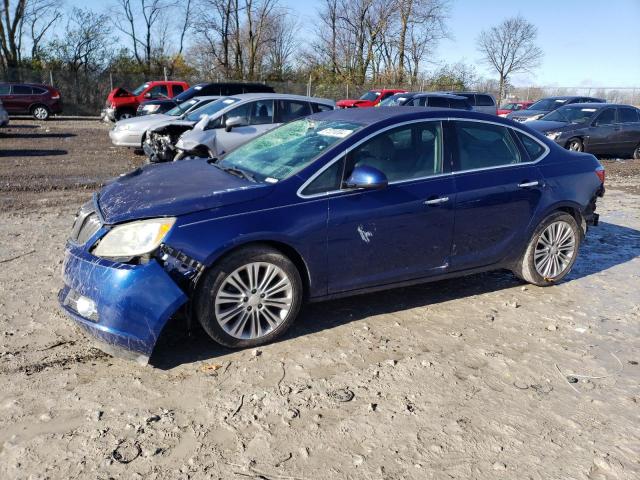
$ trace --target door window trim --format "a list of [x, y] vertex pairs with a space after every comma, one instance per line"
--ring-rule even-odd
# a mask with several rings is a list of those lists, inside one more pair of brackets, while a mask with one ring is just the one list
[[376, 135], [395, 128], [416, 123], [421, 123], [431, 121], [442, 121], [443, 137], [442, 153], [443, 159], [443, 169], [448, 147], [445, 140], [446, 136], [445, 131], [446, 126], [443, 122], [454, 121], [465, 121], [497, 125], [509, 129], [518, 131], [526, 135], [541, 145], [544, 149], [543, 153], [535, 159], [531, 159], [527, 162], [522, 162], [515, 164], [509, 164], [475, 169], [444, 172], [437, 174], [424, 177], [401, 180], [391, 182], [387, 185], [393, 185], [457, 175], [465, 173], [516, 167], [527, 165], [527, 166], [536, 164], [543, 160], [550, 152], [550, 147], [531, 134], [520, 128], [493, 121], [459, 117], [436, 117], [438, 118], [415, 119], [387, 126], [369, 134], [335, 156], [308, 178], [298, 189], [296, 193], [299, 198], [306, 199], [333, 196], [340, 193], [347, 194], [359, 193], [363, 190], [349, 190], [341, 189], [307, 195], [303, 194], [304, 189], [328, 168], [348, 154], [353, 150]]

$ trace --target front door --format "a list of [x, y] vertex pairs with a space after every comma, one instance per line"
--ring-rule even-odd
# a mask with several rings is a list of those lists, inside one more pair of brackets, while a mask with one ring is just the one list
[[442, 126], [439, 121], [424, 121], [388, 130], [363, 143], [347, 155], [345, 170], [345, 179], [355, 166], [368, 165], [378, 169], [386, 175], [390, 184], [385, 188], [373, 191], [345, 191], [329, 198], [328, 206], [329, 214], [328, 225], [329, 293], [343, 292], [435, 275], [447, 271], [452, 237], [455, 197], [452, 178], [443, 168], [443, 143]]
[[588, 130], [588, 151], [591, 153], [611, 153], [617, 151], [619, 148], [614, 141], [615, 135], [619, 132], [621, 128], [616, 119], [616, 108], [610, 107], [602, 110], [593, 121]]
[[[230, 151], [242, 145], [252, 139], [279, 125], [274, 122], [274, 109], [273, 100], [259, 100], [241, 105], [224, 115], [222, 128], [216, 129], [215, 144], [208, 147], [217, 155], [221, 155]], [[229, 132], [225, 131], [224, 121], [235, 117], [239, 117], [243, 119], [241, 124], [232, 128]]]
[[493, 264], [514, 253], [513, 249], [520, 245], [529, 224], [540, 202], [544, 181], [537, 167], [529, 161], [527, 153], [519, 147], [516, 134], [504, 126], [484, 122], [456, 121], [451, 123], [458, 143], [454, 162], [456, 198], [455, 226], [450, 267], [455, 271]]

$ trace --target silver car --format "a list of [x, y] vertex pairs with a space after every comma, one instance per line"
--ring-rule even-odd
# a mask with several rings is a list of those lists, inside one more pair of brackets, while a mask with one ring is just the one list
[[0, 127], [4, 127], [8, 126], [9, 122], [9, 116], [3, 105], [2, 101], [0, 99]]
[[220, 98], [217, 96], [203, 96], [192, 98], [181, 103], [172, 109], [164, 113], [132, 117], [118, 121], [109, 132], [112, 143], [117, 146], [121, 146], [137, 148], [142, 148], [142, 144], [146, 133], [149, 128], [155, 127], [178, 119], [182, 119], [191, 112]]
[[185, 121], [171, 122], [162, 126], [150, 129], [143, 147], [152, 162], [177, 160], [187, 157], [215, 157], [234, 149], [259, 135], [284, 123], [322, 111], [333, 110], [335, 106], [335, 101], [327, 99], [294, 95], [266, 93], [251, 93], [222, 98], [196, 111], [205, 114], [195, 125]]

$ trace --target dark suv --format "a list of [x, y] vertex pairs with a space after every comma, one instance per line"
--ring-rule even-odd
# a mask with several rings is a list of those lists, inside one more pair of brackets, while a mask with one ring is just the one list
[[62, 101], [60, 91], [49, 85], [30, 83], [0, 83], [0, 98], [6, 110], [10, 115], [15, 114], [29, 114], [39, 120], [47, 120], [51, 114], [57, 114], [62, 113]]
[[197, 96], [232, 96], [247, 93], [275, 93], [273, 88], [268, 85], [260, 83], [227, 82], [223, 83], [215, 82], [213, 83], [201, 83], [193, 86], [173, 98], [167, 99], [158, 99], [142, 103], [138, 108], [136, 114], [138, 116], [159, 113], [163, 113], [173, 108], [182, 102]]
[[537, 120], [541, 118], [548, 113], [566, 105], [581, 103], [606, 103], [606, 100], [591, 97], [575, 96], [556, 96], [543, 98], [532, 104], [525, 110], [514, 111], [506, 116], [514, 121], [523, 122]]

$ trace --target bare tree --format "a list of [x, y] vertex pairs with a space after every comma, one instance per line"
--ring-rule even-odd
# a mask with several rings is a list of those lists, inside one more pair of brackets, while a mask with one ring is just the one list
[[61, 20], [63, 15], [59, 0], [29, 0], [26, 8], [25, 15], [20, 27], [20, 37], [24, 36], [24, 29], [28, 30], [29, 39], [31, 44], [31, 59], [39, 59], [41, 56], [41, 46], [46, 35], [50, 31], [53, 26]]
[[271, 79], [279, 81], [284, 81], [292, 69], [291, 66], [293, 57], [299, 46], [299, 42], [296, 35], [297, 30], [299, 26], [297, 21], [290, 17], [288, 13], [284, 12], [273, 17], [269, 25], [269, 29], [268, 36], [270, 40], [268, 44], [265, 60]]
[[2, 9], [0, 12], [0, 50], [2, 61], [2, 65], [5, 70], [10, 70], [19, 66], [20, 58], [20, 48], [21, 44], [20, 29], [22, 23], [26, 12], [27, 0], [19, 0], [15, 1], [7, 0], [3, 0]]
[[495, 70], [499, 76], [499, 85], [498, 102], [501, 103], [505, 93], [505, 86], [511, 74], [529, 71], [539, 65], [544, 53], [536, 44], [537, 28], [521, 16], [506, 19], [500, 24], [482, 32], [478, 39], [478, 48], [484, 58]]

